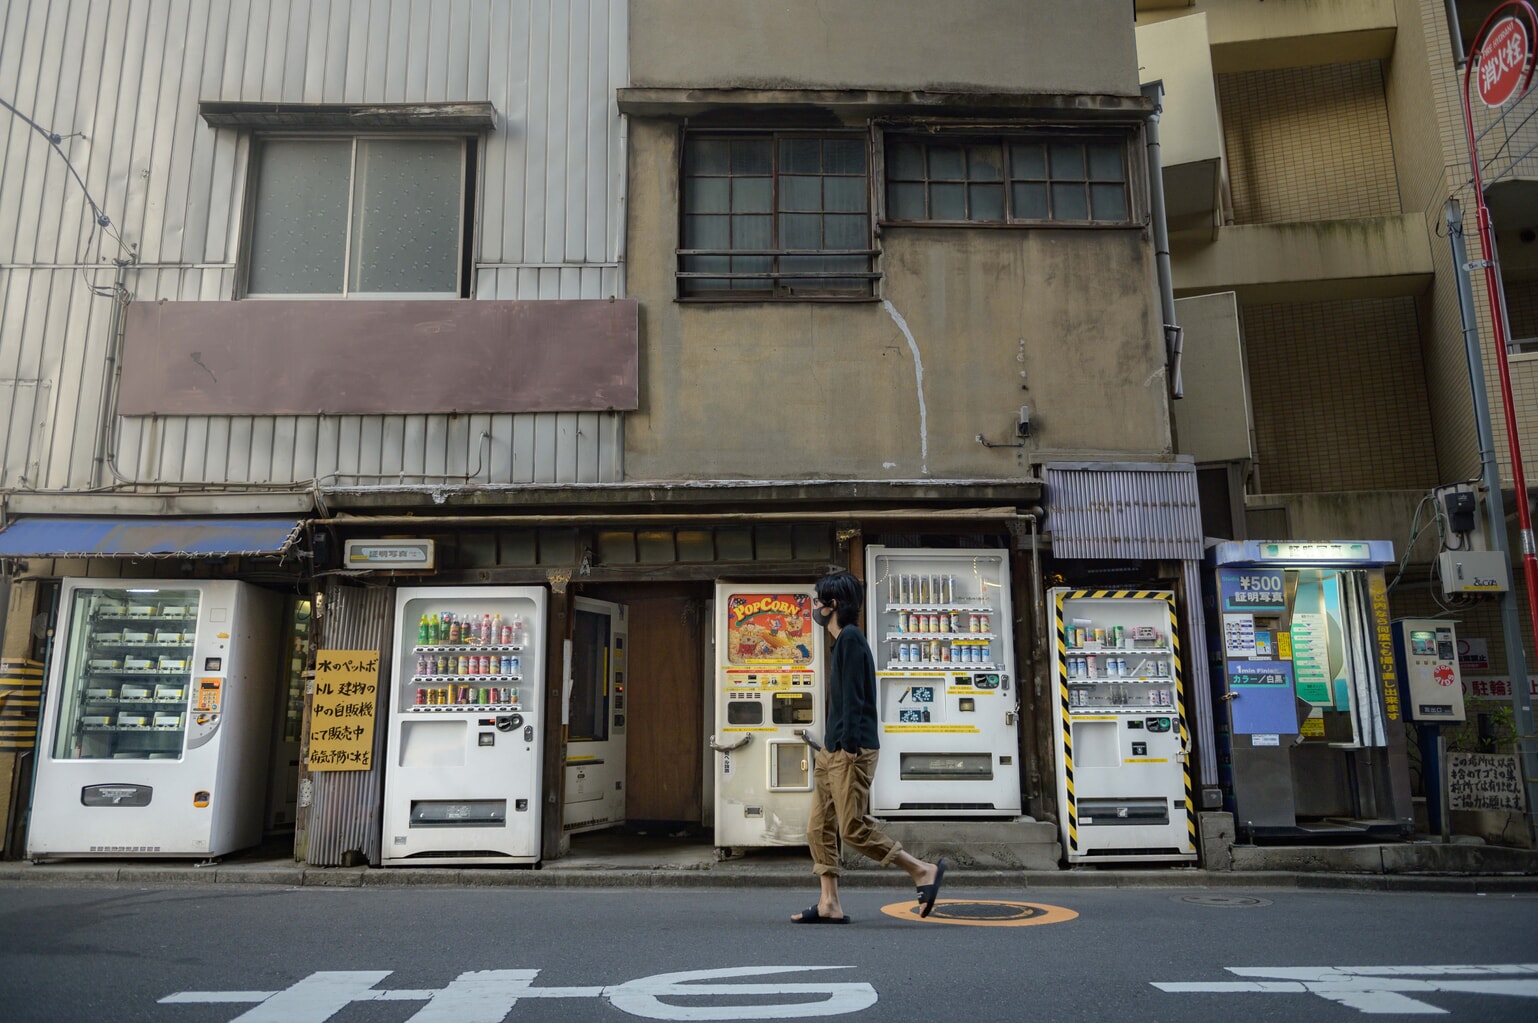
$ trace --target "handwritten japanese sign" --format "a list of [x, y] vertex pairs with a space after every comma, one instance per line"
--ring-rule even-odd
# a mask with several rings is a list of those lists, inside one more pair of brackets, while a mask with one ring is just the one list
[[1456, 810], [1509, 810], [1522, 811], [1524, 807], [1523, 789], [1518, 762], [1515, 755], [1448, 752], [1449, 808]]
[[316, 652], [315, 682], [309, 733], [308, 768], [312, 771], [368, 770], [372, 767], [380, 656], [377, 650], [322, 650]]

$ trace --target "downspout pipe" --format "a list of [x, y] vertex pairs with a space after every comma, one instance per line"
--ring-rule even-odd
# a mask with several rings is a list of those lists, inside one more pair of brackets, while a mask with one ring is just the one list
[[1165, 344], [1171, 397], [1177, 399], [1183, 398], [1182, 357], [1183, 353], [1183, 332], [1177, 323], [1162, 167], [1162, 152], [1160, 140], [1160, 124], [1164, 91], [1162, 81], [1155, 81], [1142, 86], [1142, 93], [1153, 104], [1153, 111], [1148, 120], [1145, 134], [1150, 191], [1151, 219], [1155, 242], [1156, 276], [1161, 305], [1163, 335]]

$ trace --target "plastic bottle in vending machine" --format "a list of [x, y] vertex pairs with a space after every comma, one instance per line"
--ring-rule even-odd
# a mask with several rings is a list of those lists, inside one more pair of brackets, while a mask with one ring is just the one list
[[501, 643], [501, 637], [503, 626], [502, 616], [499, 611], [493, 615], [491, 619], [491, 629], [487, 637], [487, 643], [491, 645], [496, 645]]
[[515, 646], [521, 647], [525, 645], [526, 635], [525, 625], [521, 614], [515, 613], [512, 617], [512, 629], [511, 644]]

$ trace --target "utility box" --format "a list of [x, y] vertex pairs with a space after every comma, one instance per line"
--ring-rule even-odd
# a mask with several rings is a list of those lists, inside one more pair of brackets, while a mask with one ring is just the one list
[[1452, 596], [1461, 594], [1506, 592], [1509, 588], [1509, 570], [1505, 554], [1499, 551], [1447, 550], [1438, 555], [1438, 567], [1445, 596]]
[[1452, 622], [1440, 619], [1400, 619], [1391, 623], [1395, 655], [1400, 665], [1408, 696], [1408, 715], [1413, 721], [1431, 723], [1458, 723], [1466, 720], [1463, 691], [1458, 661], [1456, 635]]

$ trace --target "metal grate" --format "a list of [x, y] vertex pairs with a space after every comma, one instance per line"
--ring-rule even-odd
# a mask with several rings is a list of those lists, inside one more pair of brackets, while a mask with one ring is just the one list
[[1127, 464], [1105, 463], [1101, 464], [1061, 464], [1045, 466], [1046, 498], [1053, 555], [1062, 558], [1108, 559], [1201, 560], [1203, 551], [1196, 469], [1192, 463]]

